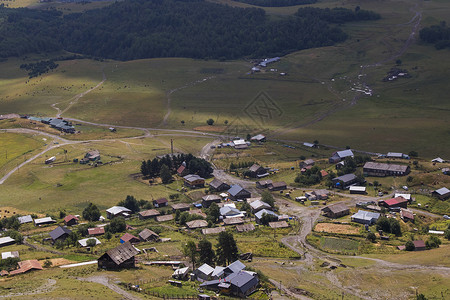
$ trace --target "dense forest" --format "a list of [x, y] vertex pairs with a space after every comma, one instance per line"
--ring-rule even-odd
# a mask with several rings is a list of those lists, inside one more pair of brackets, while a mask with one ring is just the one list
[[317, 0], [233, 0], [237, 2], [245, 3], [257, 6], [266, 7], [282, 7], [300, 5], [313, 4], [317, 2]]
[[272, 20], [263, 9], [253, 8], [238, 8], [209, 2], [202, 0], [130, 0], [115, 3], [105, 8], [64, 15], [56, 11], [41, 11], [26, 9], [13, 9], [0, 7], [0, 57], [19, 56], [25, 54], [63, 50], [95, 57], [123, 60], [158, 57], [185, 57], [207, 59], [234, 59], [244, 57], [258, 57], [279, 56], [302, 49], [332, 45], [345, 40], [348, 36], [333, 23], [380, 18], [377, 14], [361, 10], [304, 8], [298, 11], [295, 16], [288, 16], [282, 19]]
[[420, 32], [420, 39], [425, 42], [434, 44], [435, 48], [439, 50], [439, 49], [450, 48], [450, 27], [447, 26], [445, 22], [441, 22], [439, 25], [435, 25], [428, 27], [423, 28]]

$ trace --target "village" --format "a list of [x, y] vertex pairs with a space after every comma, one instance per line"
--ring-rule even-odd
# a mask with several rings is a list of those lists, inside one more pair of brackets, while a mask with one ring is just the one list
[[[125, 282], [126, 289], [134, 293], [168, 298], [172, 297], [208, 299], [216, 297], [234, 297], [258, 299], [270, 296], [276, 285], [257, 269], [245, 266], [256, 257], [281, 257], [301, 261], [306, 258], [306, 250], [280, 241], [281, 237], [298, 234], [311, 221], [311, 227], [305, 241], [324, 253], [350, 255], [369, 253], [399, 253], [410, 251], [429, 251], [450, 240], [449, 217], [423, 202], [424, 196], [438, 204], [450, 199], [450, 190], [445, 186], [438, 186], [433, 190], [408, 186], [415, 182], [415, 177], [432, 172], [447, 179], [449, 163], [440, 157], [426, 163], [413, 153], [362, 154], [350, 149], [331, 151], [317, 142], [293, 146], [281, 144], [279, 148], [294, 152], [297, 147], [322, 154], [287, 162], [257, 163], [251, 153], [261, 148], [274, 146], [261, 134], [215, 143], [208, 148], [210, 160], [190, 154], [170, 153], [143, 161], [137, 180], [149, 186], [172, 185], [176, 190], [170, 197], [138, 200], [131, 195], [117, 201], [117, 205], [101, 210], [92, 202], [79, 214], [67, 214], [64, 210], [57, 215], [8, 213], [8, 217], [2, 213], [2, 227], [6, 230], [0, 240], [2, 251], [2, 277], [11, 278], [25, 273], [55, 268], [69, 269], [95, 265], [100, 270], [135, 270], [139, 272], [152, 272], [150, 268], [163, 268], [165, 275], [159, 278], [158, 286], [177, 288], [179, 292], [164, 293], [162, 288], [156, 290], [151, 282]], [[102, 166], [101, 152], [93, 148], [82, 157], [72, 161], [87, 166]], [[402, 177], [406, 183], [391, 189], [391, 181]], [[75, 255], [83, 257], [80, 262], [61, 258]], [[56, 162], [53, 157], [44, 161], [50, 166]], [[425, 172], [419, 169], [418, 164], [427, 166]], [[311, 217], [305, 217], [303, 212], [311, 212]], [[328, 263], [323, 266], [338, 267]], [[313, 213], [319, 213], [313, 220]]]

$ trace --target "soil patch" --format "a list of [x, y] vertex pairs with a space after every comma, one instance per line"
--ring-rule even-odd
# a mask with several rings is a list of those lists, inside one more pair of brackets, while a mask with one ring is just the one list
[[314, 231], [319, 232], [335, 233], [340, 234], [358, 234], [359, 232], [359, 228], [349, 225], [342, 224], [324, 223], [318, 223], [314, 229]]

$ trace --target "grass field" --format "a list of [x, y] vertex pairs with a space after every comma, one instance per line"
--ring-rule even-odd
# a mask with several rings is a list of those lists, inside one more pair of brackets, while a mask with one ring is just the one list
[[26, 155], [43, 146], [44, 141], [37, 136], [24, 135], [4, 132], [0, 132], [0, 170], [3, 170], [4, 166], [15, 159]]

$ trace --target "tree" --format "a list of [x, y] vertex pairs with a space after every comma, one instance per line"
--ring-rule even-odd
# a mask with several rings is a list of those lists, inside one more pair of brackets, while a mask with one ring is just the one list
[[318, 146], [319, 142], [318, 140], [314, 140], [313, 142], [316, 146], [317, 144]]
[[447, 240], [450, 240], [450, 229], [446, 229], [444, 235]]
[[413, 251], [415, 250], [415, 246], [413, 242], [411, 241], [407, 241], [409, 242], [406, 242], [405, 246], [405, 250], [408, 251]]
[[271, 214], [263, 213], [263, 215], [261, 217], [260, 221], [262, 225], [267, 225], [271, 222], [273, 222], [277, 220], [278, 218], [275, 216]]
[[45, 261], [43, 265], [43, 267], [48, 268], [50, 268], [52, 266], [52, 262], [48, 259], [46, 260]]
[[402, 60], [401, 59], [397, 59], [396, 61], [396, 65], [399, 66], [402, 64]]
[[430, 236], [426, 242], [426, 247], [429, 249], [435, 248], [439, 248], [439, 246], [442, 242], [441, 241], [438, 237], [434, 236]]
[[162, 181], [163, 184], [166, 184], [170, 182], [172, 178], [172, 176], [169, 169], [167, 165], [163, 164], [165, 165], [162, 165], [160, 173], [160, 177]]
[[368, 240], [373, 243], [376, 241], [376, 236], [373, 232], [369, 232], [367, 235], [367, 240]]
[[208, 221], [212, 221], [210, 222], [215, 223], [219, 220], [220, 216], [220, 209], [217, 204], [213, 202], [208, 209], [207, 220]]
[[91, 238], [92, 239], [88, 239], [86, 242], [87, 248], [88, 246], [91, 250], [91, 253], [93, 249], [96, 245], [97, 244], [95, 239]]
[[197, 247], [194, 241], [189, 241], [184, 245], [183, 250], [183, 252], [185, 256], [189, 257], [192, 263], [192, 268], [195, 269], [195, 266], [198, 254], [197, 249]]
[[242, 211], [246, 211], [248, 216], [249, 214], [250, 216], [251, 211], [251, 207], [249, 203], [247, 201], [243, 201], [240, 209]]
[[424, 294], [419, 294], [416, 296], [416, 300], [427, 300], [427, 299]]
[[126, 223], [124, 218], [120, 217], [115, 217], [117, 218], [112, 219], [109, 225], [106, 226], [105, 231], [107, 231], [111, 233], [112, 234], [119, 232], [122, 232], [126, 230]]
[[16, 243], [21, 244], [23, 242], [23, 238], [22, 234], [21, 234], [17, 231], [13, 230], [9, 230], [7, 233], [7, 235], [16, 241]]
[[213, 265], [214, 264], [215, 254], [214, 250], [213, 250], [211, 242], [206, 239], [202, 239], [199, 243], [198, 245], [199, 251], [199, 261], [202, 265], [203, 264], [205, 263], [209, 265]]
[[210, 119], [207, 120], [206, 123], [211, 126], [214, 124], [214, 120], [210, 118]]
[[139, 203], [134, 196], [128, 195], [127, 195], [126, 199], [119, 202], [118, 205], [121, 206], [125, 207], [131, 210], [133, 212], [131, 213], [136, 213], [140, 211]]
[[67, 212], [61, 211], [59, 213], [59, 218], [62, 219], [66, 217], [66, 213]]
[[181, 120], [181, 124], [184, 126], [185, 125], [185, 121], [183, 120]]
[[218, 240], [218, 244], [216, 246], [216, 251], [217, 263], [221, 265], [229, 264], [234, 261], [238, 259], [238, 249], [234, 238], [231, 232], [224, 231], [219, 234]]
[[260, 200], [268, 204], [273, 208], [275, 206], [275, 202], [273, 197], [271, 193], [267, 191], [264, 191], [261, 196], [262, 196]]
[[95, 204], [91, 203], [88, 204], [88, 205], [83, 211], [82, 215], [85, 220], [92, 221], [98, 221], [101, 215], [99, 210]]
[[410, 151], [408, 155], [411, 157], [418, 157], [418, 152], [416, 151]]
[[375, 180], [373, 183], [374, 188], [375, 187], [378, 187], [379, 186], [379, 182]]
[[229, 121], [227, 120], [225, 120], [224, 123], [226, 125], [228, 125]]
[[248, 142], [251, 138], [251, 135], [249, 134], [247, 134], [246, 139]]

